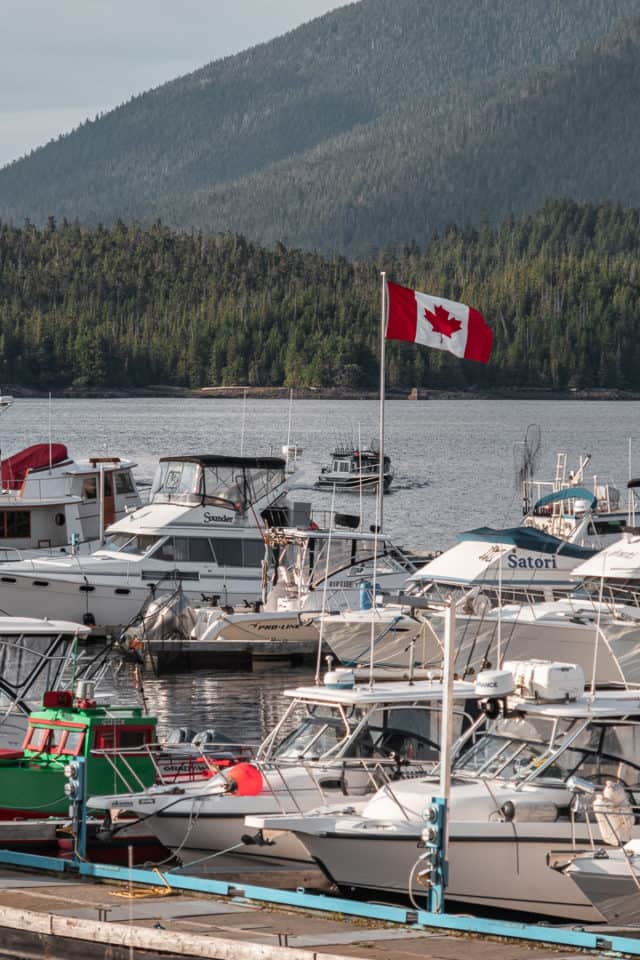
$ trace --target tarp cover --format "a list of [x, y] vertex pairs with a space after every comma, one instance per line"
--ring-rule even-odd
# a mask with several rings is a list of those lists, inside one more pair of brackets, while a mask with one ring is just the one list
[[28, 470], [48, 467], [51, 462], [52, 466], [69, 458], [66, 446], [60, 443], [38, 443], [27, 448], [2, 461], [1, 468], [2, 485], [3, 489], [19, 489]]

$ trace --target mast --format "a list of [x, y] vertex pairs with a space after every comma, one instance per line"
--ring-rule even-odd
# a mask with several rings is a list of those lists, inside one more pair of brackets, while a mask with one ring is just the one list
[[385, 392], [385, 345], [386, 323], [386, 297], [387, 291], [385, 271], [381, 271], [381, 309], [380, 332], [380, 389], [379, 438], [379, 467], [378, 490], [378, 524], [381, 532], [383, 528], [384, 466], [384, 414]]

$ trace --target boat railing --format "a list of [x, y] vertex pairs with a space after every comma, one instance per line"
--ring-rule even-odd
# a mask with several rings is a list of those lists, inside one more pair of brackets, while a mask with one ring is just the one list
[[104, 759], [114, 772], [115, 782], [121, 782], [125, 789], [117, 792], [138, 792], [147, 789], [148, 785], [144, 783], [136, 771], [135, 765], [142, 757], [150, 762], [154, 771], [156, 785], [168, 786], [189, 783], [211, 778], [225, 769], [242, 762], [254, 762], [256, 746], [252, 744], [240, 744], [225, 742], [197, 745], [185, 743], [174, 746], [154, 741], [136, 747], [126, 748], [93, 748], [90, 756]]
[[[293, 784], [287, 773], [293, 769], [304, 771], [318, 796], [318, 806], [335, 801], [335, 795], [329, 792], [327, 784], [330, 782], [335, 790], [338, 785], [344, 797], [358, 797], [372, 795], [383, 787], [390, 787], [397, 781], [431, 774], [436, 761], [418, 760], [400, 762], [396, 757], [351, 757], [344, 758], [309, 760], [298, 759], [253, 761], [263, 774], [268, 776], [271, 783], [281, 786], [271, 790], [281, 813], [291, 813], [293, 809], [302, 815], [309, 809], [308, 804], [300, 804], [300, 797], [308, 792]], [[356, 788], [349, 782], [359, 773], [364, 774], [364, 778]]]

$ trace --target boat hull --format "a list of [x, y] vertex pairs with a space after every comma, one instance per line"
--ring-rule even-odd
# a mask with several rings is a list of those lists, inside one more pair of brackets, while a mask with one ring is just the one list
[[[602, 921], [602, 915], [570, 880], [547, 866], [547, 855], [551, 849], [568, 853], [573, 849], [567, 823], [520, 824], [515, 832], [513, 823], [480, 823], [452, 824], [448, 853], [450, 882], [447, 891], [447, 900], [472, 905], [585, 921]], [[336, 832], [328, 821], [321, 835], [298, 833], [309, 854], [333, 883], [346, 892], [373, 892], [408, 897], [412, 869], [420, 870], [419, 858], [425, 853], [418, 828], [401, 835], [395, 830], [367, 831], [356, 837], [350, 836], [344, 828]], [[424, 896], [425, 888], [414, 881], [413, 897]], [[584, 828], [576, 841], [585, 848], [589, 841]]]
[[640, 921], [640, 894], [637, 875], [620, 849], [608, 850], [605, 857], [589, 855], [586, 859], [576, 858], [564, 871], [593, 905], [604, 917], [608, 923], [619, 925], [637, 925]]
[[[152, 598], [151, 583], [135, 577], [127, 578], [125, 573], [104, 582], [106, 578], [89, 574], [72, 579], [40, 570], [26, 574], [13, 571], [4, 573], [0, 585], [0, 604], [9, 615], [71, 620], [81, 623], [90, 616], [103, 632], [120, 629], [134, 620], [144, 604]], [[230, 603], [253, 602], [259, 598], [261, 585], [259, 577], [237, 579], [230, 577], [224, 578], [221, 573], [219, 578], [196, 581], [181, 581], [186, 599], [202, 604], [202, 596], [217, 593]], [[176, 588], [177, 582], [166, 578], [159, 585], [160, 589], [168, 591]]]

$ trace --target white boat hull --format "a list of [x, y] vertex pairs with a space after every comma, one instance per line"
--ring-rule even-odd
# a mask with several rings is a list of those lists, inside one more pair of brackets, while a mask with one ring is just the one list
[[[11, 616], [28, 616], [72, 620], [82, 623], [86, 614], [92, 614], [97, 627], [107, 630], [117, 630], [131, 622], [152, 595], [150, 582], [141, 580], [139, 576], [128, 578], [124, 572], [104, 582], [107, 578], [90, 574], [72, 579], [49, 574], [42, 568], [29, 574], [17, 573], [14, 569], [2, 574], [0, 581], [0, 605]], [[220, 577], [197, 581], [181, 581], [185, 597], [195, 604], [202, 603], [203, 594], [219, 593], [230, 604], [257, 600], [260, 590], [260, 577], [242, 578], [224, 577], [221, 573]], [[178, 582], [166, 578], [157, 585], [159, 590], [170, 591], [176, 588]]]
[[637, 925], [640, 921], [640, 892], [636, 864], [631, 864], [620, 849], [608, 849], [604, 857], [594, 857], [592, 853], [583, 858], [578, 857], [563, 871], [573, 882], [609, 923], [620, 925]]
[[[602, 921], [602, 915], [568, 878], [548, 867], [546, 857], [551, 850], [569, 852], [573, 849], [567, 823], [518, 824], [516, 831], [513, 823], [453, 823], [449, 843], [449, 885], [446, 897], [451, 901], [584, 921]], [[418, 827], [413, 825], [401, 836], [402, 823], [378, 830], [364, 829], [358, 836], [349, 835], [348, 822], [335, 831], [335, 819], [327, 818], [324, 824], [315, 817], [314, 833], [296, 833], [311, 857], [323, 870], [329, 879], [345, 891], [371, 892], [408, 896], [411, 871], [424, 851]], [[584, 824], [578, 825], [577, 840], [585, 847], [589, 842]], [[419, 898], [424, 895], [425, 888], [414, 881], [412, 894]], [[273, 851], [277, 855], [279, 842], [277, 838]]]

